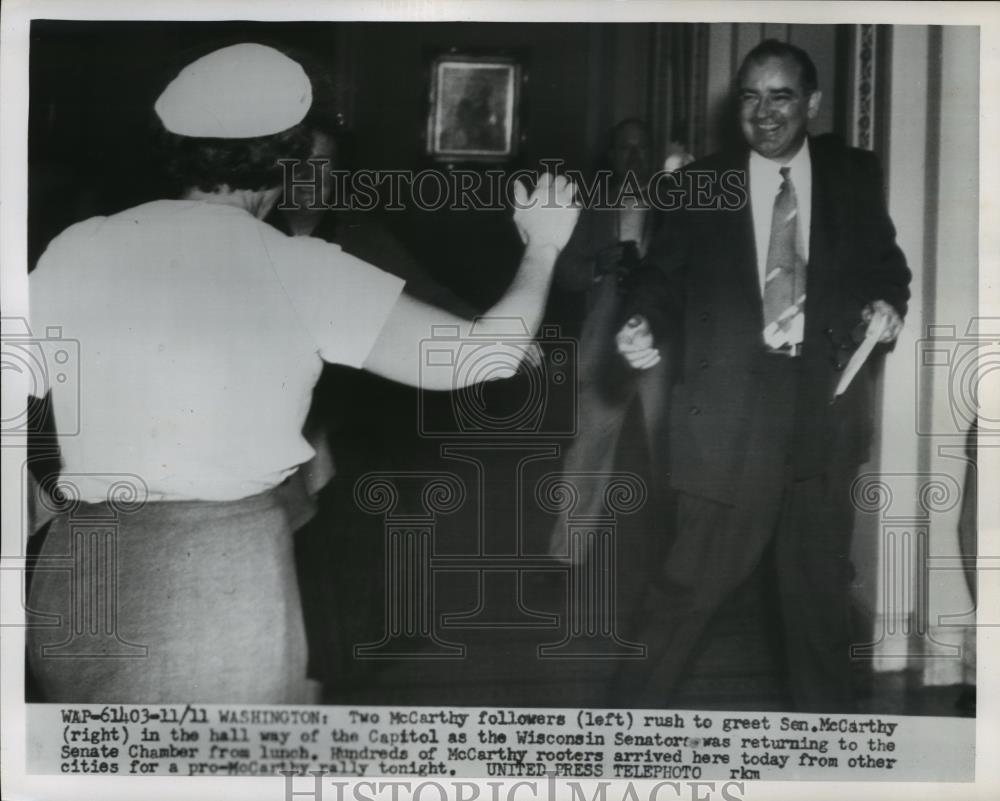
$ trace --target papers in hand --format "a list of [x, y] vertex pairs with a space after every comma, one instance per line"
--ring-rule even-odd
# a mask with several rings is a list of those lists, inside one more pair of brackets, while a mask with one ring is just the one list
[[883, 310], [876, 308], [868, 324], [864, 340], [851, 357], [842, 374], [834, 394], [834, 399], [840, 396], [849, 386], [851, 382], [871, 353], [889, 324], [889, 316]]

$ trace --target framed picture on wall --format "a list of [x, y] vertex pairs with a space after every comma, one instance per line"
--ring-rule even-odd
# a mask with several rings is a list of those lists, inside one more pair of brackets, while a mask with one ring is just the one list
[[517, 60], [509, 56], [467, 55], [448, 53], [434, 58], [431, 65], [430, 100], [427, 127], [427, 145], [430, 156], [445, 161], [505, 162], [515, 155], [519, 138], [519, 107], [522, 69]]

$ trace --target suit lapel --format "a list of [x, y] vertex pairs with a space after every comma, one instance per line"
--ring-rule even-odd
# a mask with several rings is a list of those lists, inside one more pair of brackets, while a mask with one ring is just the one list
[[809, 257], [807, 272], [807, 320], [811, 311], [814, 321], [816, 317], [815, 312], [823, 308], [824, 299], [832, 277], [832, 267], [836, 262], [836, 252], [840, 225], [838, 211], [843, 206], [836, 196], [836, 190], [839, 185], [831, 171], [830, 160], [822, 146], [816, 146], [815, 139], [810, 139], [810, 156], [812, 164], [812, 198]]
[[746, 181], [746, 203], [737, 212], [725, 211], [720, 213], [727, 214], [734, 228], [726, 233], [731, 243], [733, 258], [732, 267], [745, 297], [750, 306], [761, 321], [760, 328], [763, 328], [763, 315], [752, 208], [750, 200], [749, 171], [749, 150], [733, 163], [733, 169], [743, 170]]

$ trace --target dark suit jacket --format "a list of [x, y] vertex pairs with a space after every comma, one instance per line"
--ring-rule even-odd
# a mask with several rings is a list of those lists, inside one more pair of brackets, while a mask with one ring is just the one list
[[[672, 483], [677, 489], [723, 502], [732, 502], [748, 421], [754, 369], [764, 348], [762, 339], [763, 319], [747, 174], [748, 150], [714, 155], [691, 165], [687, 171], [710, 171], [712, 175], [742, 174], [746, 202], [737, 210], [724, 208], [734, 195], [717, 187], [712, 194], [724, 207], [715, 210], [690, 208], [667, 212], [645, 266], [630, 294], [629, 310], [648, 316], [660, 344], [670, 343], [675, 361], [670, 428]], [[883, 299], [905, 315], [910, 274], [884, 203], [881, 168], [873, 153], [846, 147], [832, 135], [810, 139], [813, 184], [804, 343], [801, 353], [791, 458], [796, 479], [821, 475], [835, 458], [840, 465], [858, 465], [867, 458], [873, 419], [871, 364], [865, 366], [844, 395], [831, 403], [840, 372], [851, 352], [834, 346], [847, 341], [861, 321], [861, 309], [872, 300]]]

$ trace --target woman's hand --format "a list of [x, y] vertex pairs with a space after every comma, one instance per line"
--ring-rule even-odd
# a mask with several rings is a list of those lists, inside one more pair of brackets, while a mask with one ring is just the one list
[[[537, 345], [521, 337], [509, 340], [512, 320], [524, 334], [534, 335], [541, 322], [558, 252], [568, 241], [580, 211], [573, 200], [574, 186], [566, 178], [547, 175], [541, 176], [530, 198], [524, 184], [515, 183], [515, 221], [526, 246], [519, 268], [507, 290], [495, 305], [473, 323], [419, 301], [404, 293], [396, 303], [364, 365], [365, 369], [392, 380], [429, 390], [455, 390], [487, 378], [493, 379], [510, 378], [522, 364], [530, 367], [538, 362], [541, 354]], [[418, 343], [435, 337], [435, 330], [446, 328], [452, 332], [447, 339], [436, 340], [434, 344], [439, 364], [459, 364], [461, 349], [471, 342], [476, 348], [477, 364], [489, 365], [492, 369], [454, 372], [446, 369], [424, 370]], [[475, 267], [477, 254], [472, 253], [469, 259]], [[442, 358], [449, 349], [452, 355]]]
[[561, 250], [569, 239], [579, 214], [579, 207], [574, 201], [575, 185], [566, 178], [545, 173], [539, 179], [530, 197], [524, 184], [519, 180], [514, 183], [514, 221], [523, 242], [532, 248], [550, 245]]

